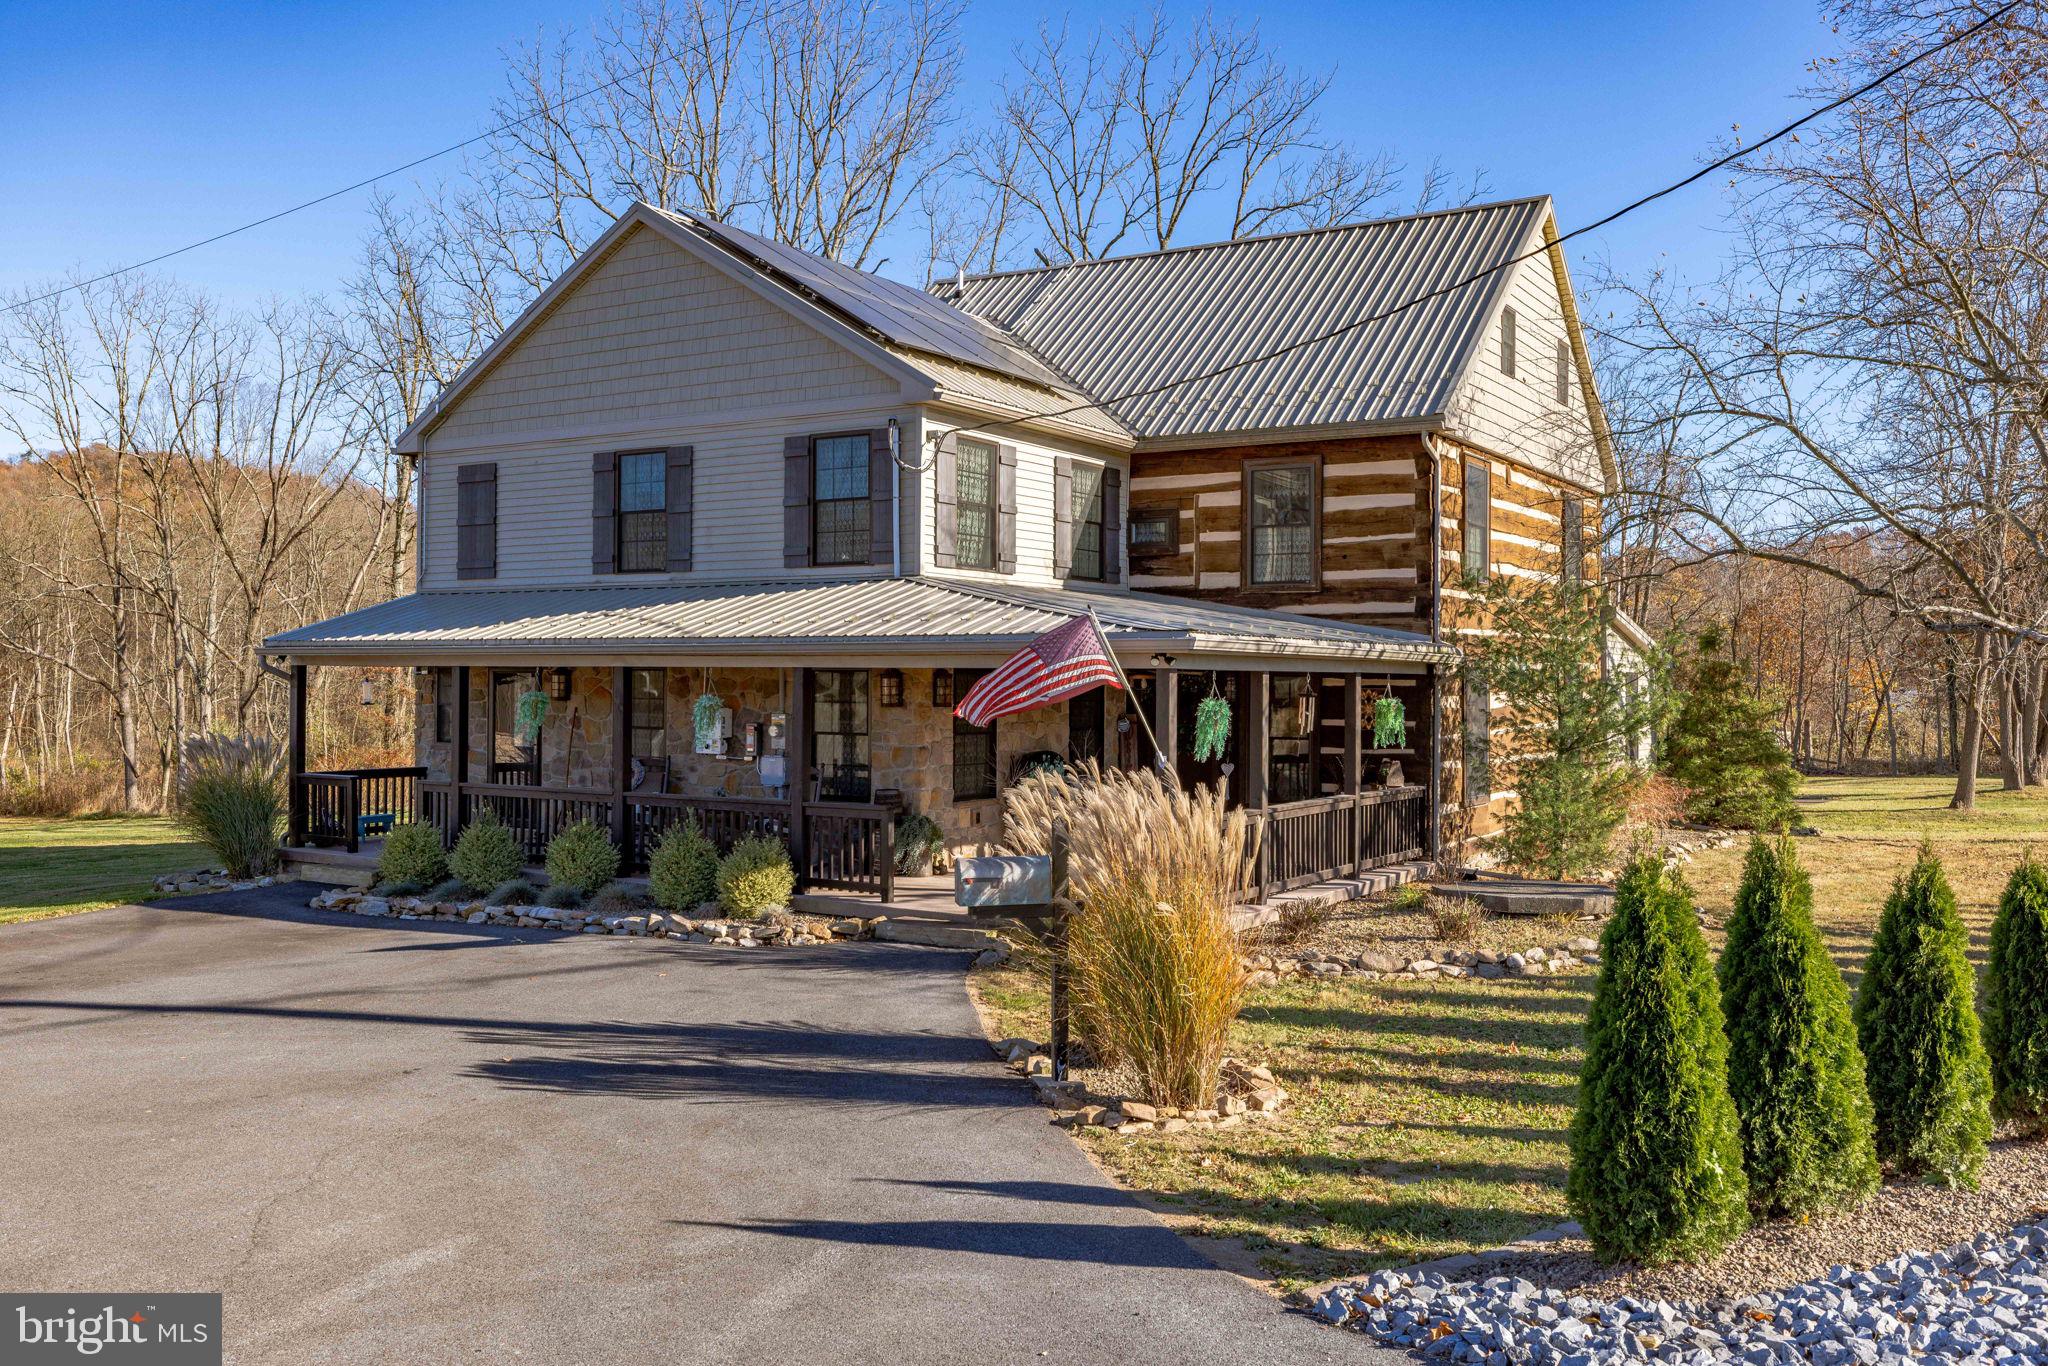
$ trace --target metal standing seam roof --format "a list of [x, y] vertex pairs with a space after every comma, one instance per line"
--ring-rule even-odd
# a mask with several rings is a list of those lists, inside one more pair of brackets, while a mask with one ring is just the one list
[[637, 653], [788, 653], [796, 649], [844, 653], [921, 647], [950, 652], [1013, 648], [1094, 606], [1114, 647], [1304, 656], [1325, 660], [1449, 660], [1456, 652], [1415, 633], [1136, 593], [994, 587], [924, 578], [746, 583], [424, 591], [266, 638], [263, 652], [305, 656], [439, 652], [449, 654], [585, 648]]
[[[963, 287], [943, 287], [952, 302], [1015, 335], [1092, 396], [1113, 396], [1202, 372], [1332, 330], [1472, 276], [1525, 251], [1550, 211], [1547, 196], [1040, 269], [968, 277]], [[1387, 319], [1275, 359], [1143, 397], [1108, 404], [1115, 416], [1141, 438], [1214, 436], [1249, 431], [1392, 422], [1441, 416], [1506, 281], [1496, 273]]]

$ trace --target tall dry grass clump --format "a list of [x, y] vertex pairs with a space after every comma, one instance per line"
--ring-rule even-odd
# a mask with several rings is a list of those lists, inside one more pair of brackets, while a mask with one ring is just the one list
[[178, 794], [178, 823], [214, 853], [231, 876], [244, 879], [273, 869], [287, 813], [283, 750], [276, 744], [262, 738], [204, 735], [189, 738], [184, 742]]
[[1214, 1106], [1228, 1031], [1240, 1008], [1245, 976], [1228, 913], [1246, 882], [1257, 835], [1243, 812], [1227, 810], [1219, 788], [1179, 789], [1152, 772], [1103, 772], [1092, 761], [1070, 775], [1037, 774], [1022, 780], [1007, 793], [1004, 840], [1013, 854], [1045, 853], [1055, 820], [1065, 819], [1070, 834], [1072, 887], [1080, 909], [1072, 919], [1068, 942], [1071, 1006], [1080, 1031], [1103, 1060], [1131, 1071], [1152, 1103], [1190, 1108]]

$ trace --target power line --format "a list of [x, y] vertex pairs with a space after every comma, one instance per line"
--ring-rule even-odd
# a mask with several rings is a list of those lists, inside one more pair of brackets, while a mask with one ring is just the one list
[[1455, 292], [1542, 255], [1572, 239], [1600, 229], [1785, 138], [1802, 127], [1871, 92], [1921, 62], [1978, 34], [2021, 6], [2026, 0], [2012, 0], [1946, 39], [1899, 62], [1867, 82], [1810, 111], [1754, 143], [1731, 152], [1681, 178], [1531, 250], [1382, 311], [1250, 357], [1226, 363], [1198, 373], [1100, 399], [1006, 419], [992, 419], [951, 430], [953, 435], [989, 430], [1004, 425], [1069, 416], [1159, 394], [1274, 360], [1387, 320], [1413, 308]]
[[[342, 197], [445, 156], [486, 141], [552, 113], [558, 113], [590, 97], [633, 81], [663, 63], [665, 54], [637, 67], [562, 100], [558, 105], [547, 106], [355, 182], [212, 235], [84, 280], [71, 282], [43, 294], [8, 305], [1, 312], [15, 312], [150, 266], [222, 241]], [[808, 4], [810, 0], [795, 0], [763, 12], [755, 22], [767, 22]]]

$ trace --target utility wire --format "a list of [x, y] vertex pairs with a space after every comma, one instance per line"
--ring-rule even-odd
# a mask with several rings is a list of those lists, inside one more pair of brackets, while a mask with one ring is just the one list
[[[559, 113], [590, 97], [621, 86], [655, 69], [666, 60], [666, 52], [643, 65], [563, 99], [559, 104], [540, 109], [342, 187], [156, 255], [6, 306], [0, 313], [15, 312], [150, 266], [228, 239], [342, 197], [451, 154], [486, 141], [552, 113]], [[767, 22], [808, 4], [810, 0], [793, 0], [762, 13], [756, 22]]]
[[[1907, 70], [1993, 26], [2028, 0], [2012, 0], [1946, 39], [1896, 63], [1872, 79], [1775, 130], [1761, 140], [1738, 149], [1583, 226], [1546, 241], [1543, 245], [1379, 312], [1267, 351], [1193, 374], [1108, 397], [1006, 419], [992, 419], [950, 430], [953, 435], [985, 431], [1013, 423], [1059, 418], [1153, 396], [1271, 361], [1387, 320], [1413, 308], [1455, 292], [1542, 255], [1579, 236], [1591, 233], [1785, 138], [1806, 125], [1874, 91]], [[1060, 270], [1088, 263], [1074, 261]]]

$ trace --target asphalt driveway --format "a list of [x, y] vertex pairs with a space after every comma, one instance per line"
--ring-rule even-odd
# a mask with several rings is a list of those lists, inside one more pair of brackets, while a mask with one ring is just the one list
[[277, 888], [94, 913], [0, 929], [1, 1289], [224, 1291], [230, 1362], [448, 1363], [1349, 1361], [1394, 1359], [1292, 1313], [1207, 1262], [1107, 1183], [987, 1052], [963, 991], [963, 954], [878, 945], [761, 951], [311, 913], [302, 888]]

